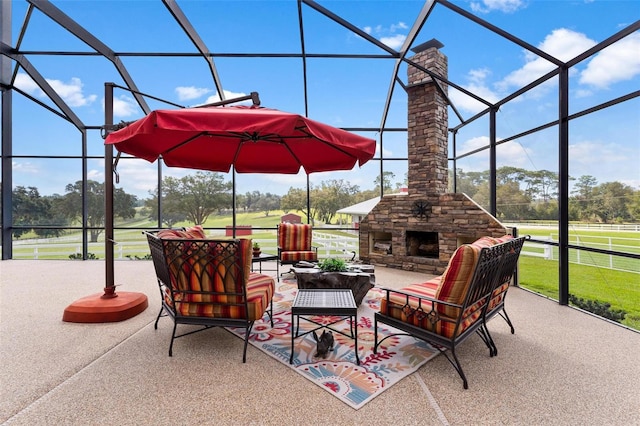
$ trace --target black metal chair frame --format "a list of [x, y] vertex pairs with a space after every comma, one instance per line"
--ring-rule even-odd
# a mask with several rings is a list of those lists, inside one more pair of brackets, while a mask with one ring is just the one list
[[[437, 350], [442, 353], [458, 373], [462, 380], [464, 389], [468, 389], [468, 382], [456, 353], [456, 348], [470, 336], [475, 333], [479, 335], [490, 351], [490, 356], [497, 354], [497, 349], [486, 325], [486, 312], [489, 300], [499, 280], [505, 276], [507, 271], [513, 263], [514, 256], [506, 256], [507, 253], [515, 253], [517, 247], [522, 245], [524, 237], [481, 249], [469, 288], [462, 304], [457, 304], [441, 301], [436, 299], [391, 289], [385, 289], [387, 302], [389, 307], [391, 294], [402, 295], [405, 299], [403, 310], [408, 316], [416, 315], [421, 319], [428, 318], [435, 330], [439, 321], [455, 323], [454, 330], [450, 338], [424, 328], [418, 327], [387, 315], [382, 312], [376, 312], [374, 319], [374, 354], [383, 341], [390, 337], [400, 335], [410, 335], [434, 345]], [[460, 332], [463, 322], [467, 319], [463, 315], [468, 309], [477, 304], [482, 311], [477, 320]], [[389, 335], [378, 341], [378, 322], [384, 323], [401, 331]], [[445, 306], [457, 308], [459, 313], [458, 318], [451, 318], [441, 315], [438, 310]], [[418, 307], [410, 306], [409, 299], [418, 299]], [[521, 249], [517, 249], [516, 262]]]
[[[201, 284], [203, 279], [212, 282], [217, 278], [223, 282], [246, 282], [243, 249], [239, 240], [181, 239], [162, 239], [151, 233], [144, 232], [147, 237], [156, 273], [162, 304], [154, 325], [156, 330], [160, 317], [170, 316], [174, 323], [168, 356], [172, 356], [174, 339], [186, 336], [215, 327], [236, 327], [245, 329], [243, 356], [243, 363], [246, 362], [246, 354], [249, 338], [254, 322], [246, 318], [215, 317], [182, 315], [176, 306], [185, 298], [200, 294], [204, 299], [219, 299], [213, 302], [188, 302], [195, 305], [217, 305], [223, 308], [235, 309], [242, 307], [245, 313], [249, 313], [246, 286], [241, 286], [240, 290], [217, 292], [186, 288], [179, 288], [176, 284], [185, 279], [189, 282], [195, 278]], [[201, 325], [201, 328], [180, 334], [176, 334], [178, 324]], [[273, 303], [271, 299], [267, 313], [273, 327]], [[224, 268], [211, 267], [214, 261]], [[232, 301], [224, 302], [218, 300], [226, 297]], [[171, 303], [167, 303], [166, 297], [170, 298]], [[196, 263], [200, 268], [192, 268]], [[175, 276], [179, 270], [181, 276]]]
[[[494, 291], [504, 284], [510, 283], [514, 276], [517, 269], [519, 257], [525, 241], [532, 238], [528, 235], [511, 241], [511, 250], [504, 253], [504, 257], [500, 272], [497, 277], [496, 285]], [[501, 301], [495, 306], [489, 310], [488, 306], [483, 319], [485, 328], [488, 321], [496, 315], [500, 315], [510, 327], [511, 334], [515, 334], [515, 329], [506, 311], [505, 306], [506, 297], [508, 292], [508, 287], [504, 290]], [[498, 350], [495, 344], [491, 339], [492, 347], [489, 354], [496, 357]]]

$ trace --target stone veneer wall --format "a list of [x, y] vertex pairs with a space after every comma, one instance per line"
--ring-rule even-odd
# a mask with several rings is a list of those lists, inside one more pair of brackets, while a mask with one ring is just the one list
[[[481, 237], [487, 235], [498, 237], [506, 234], [506, 229], [491, 215], [463, 193], [448, 193], [440, 195], [427, 218], [417, 218], [411, 212], [411, 197], [399, 195], [384, 196], [360, 226], [360, 259], [368, 263], [437, 275], [443, 273], [453, 253], [460, 244], [472, 242]], [[407, 231], [438, 232], [439, 254], [438, 258], [407, 255], [406, 240]], [[391, 234], [392, 254], [372, 253], [372, 241], [370, 234], [380, 232]]]
[[[448, 193], [448, 118], [446, 99], [439, 92], [430, 76], [419, 68], [408, 66], [408, 155], [409, 159], [408, 176], [408, 195], [386, 195], [360, 224], [360, 259], [366, 262], [432, 274], [442, 274], [455, 250], [460, 244], [467, 243], [486, 235], [499, 237], [505, 234], [506, 230], [495, 218], [464, 194], [458, 193]], [[438, 257], [411, 256], [407, 254], [406, 231], [429, 232], [438, 233]], [[435, 46], [416, 53], [412, 61], [439, 76], [447, 77], [447, 58]], [[391, 254], [373, 253], [374, 236], [381, 233], [389, 234], [392, 246]], [[413, 210], [416, 202], [424, 202], [428, 207], [426, 216], [415, 215]]]

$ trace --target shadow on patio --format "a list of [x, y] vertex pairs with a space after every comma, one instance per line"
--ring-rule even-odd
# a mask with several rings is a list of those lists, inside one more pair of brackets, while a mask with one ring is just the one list
[[[249, 346], [246, 365], [241, 363], [242, 341], [224, 330], [216, 329], [178, 340], [172, 359], [167, 354], [171, 325], [169, 320], [161, 321], [157, 331], [152, 328], [160, 303], [151, 261], [116, 261], [115, 274], [120, 291], [143, 291], [149, 298], [149, 308], [138, 316], [120, 323], [98, 324], [78, 324], [61, 322], [63, 309], [74, 300], [102, 290], [105, 266], [103, 261], [31, 261], [11, 260], [1, 262], [1, 287], [2, 397], [0, 401], [0, 421], [10, 424], [307, 424], [544, 424], [637, 424], [640, 420], [640, 365], [637, 361], [640, 334], [516, 288], [510, 290], [506, 306], [517, 332], [513, 336], [502, 319], [493, 319], [489, 325], [500, 352], [492, 359], [479, 337], [472, 337], [460, 347], [459, 356], [469, 380], [469, 389], [465, 391], [456, 372], [441, 355], [357, 411], [348, 406], [256, 348]], [[377, 267], [376, 280], [379, 285], [393, 287], [424, 280], [425, 275]]]

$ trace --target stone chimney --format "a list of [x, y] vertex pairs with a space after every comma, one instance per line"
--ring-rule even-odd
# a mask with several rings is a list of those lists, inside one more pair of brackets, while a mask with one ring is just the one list
[[[438, 88], [436, 83], [427, 72], [413, 66], [408, 66], [408, 73], [408, 152], [409, 165], [408, 170], [408, 191], [410, 196], [416, 196], [427, 197], [432, 204], [436, 202], [439, 195], [448, 191], [448, 113], [446, 99]], [[411, 50], [416, 53], [410, 60], [419, 66], [447, 80], [448, 70], [447, 57], [438, 49], [444, 46], [434, 39]], [[439, 83], [446, 95], [447, 86], [441, 82]]]
[[444, 46], [434, 39], [411, 50], [416, 54], [409, 60], [416, 66], [409, 64], [407, 89], [408, 99], [407, 135], [408, 151], [408, 192], [402, 195], [392, 194], [384, 196], [360, 224], [360, 259], [365, 262], [437, 275], [443, 272], [456, 248], [462, 244], [472, 242], [482, 236], [503, 236], [506, 232], [504, 226], [467, 196], [461, 193], [448, 193], [448, 114], [446, 97], [447, 85], [441, 81], [435, 82], [431, 75], [440, 76], [447, 80], [447, 58], [439, 49]]

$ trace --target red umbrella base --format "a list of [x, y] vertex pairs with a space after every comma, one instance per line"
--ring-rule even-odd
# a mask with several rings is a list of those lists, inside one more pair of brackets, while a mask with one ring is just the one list
[[63, 321], [67, 322], [84, 323], [94, 323], [117, 322], [125, 320], [133, 317], [144, 311], [148, 306], [148, 300], [146, 295], [142, 293], [126, 292], [120, 292], [114, 297], [107, 298], [103, 297], [104, 293], [100, 293], [92, 295], [79, 299], [68, 306], [65, 310], [63, 316]]

